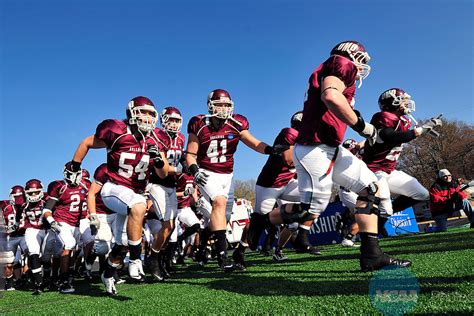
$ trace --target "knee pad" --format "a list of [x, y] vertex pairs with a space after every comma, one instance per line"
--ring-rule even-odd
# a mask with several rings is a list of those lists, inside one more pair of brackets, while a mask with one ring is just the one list
[[110, 249], [109, 242], [102, 240], [98, 241], [95, 241], [94, 247], [94, 251], [98, 256], [102, 255], [106, 255], [109, 251]]
[[[310, 220], [313, 215], [309, 212], [309, 204], [305, 204], [304, 206], [299, 204], [285, 204], [280, 207], [280, 215], [282, 219], [285, 224], [300, 223], [302, 223], [308, 220]], [[291, 207], [291, 209], [292, 213], [288, 213], [284, 211], [287, 207]]]
[[40, 258], [38, 254], [32, 254], [34, 255], [30, 255], [29, 260], [29, 265], [33, 273], [36, 273], [35, 270], [40, 269], [41, 269], [41, 265]]
[[360, 196], [360, 194], [357, 198], [358, 201], [362, 201], [367, 202], [367, 206], [363, 208], [360, 208], [356, 207], [355, 210], [355, 214], [365, 214], [369, 215], [372, 214], [376, 214], [378, 217], [380, 214], [380, 212], [377, 206], [378, 206], [380, 202], [380, 198], [376, 196], [377, 190], [378, 192], [378, 187], [376, 183], [372, 183], [367, 186], [367, 196]]
[[122, 260], [125, 258], [128, 252], [128, 248], [127, 246], [119, 245], [116, 244], [112, 249], [112, 250], [110, 254], [113, 258], [116, 258]]

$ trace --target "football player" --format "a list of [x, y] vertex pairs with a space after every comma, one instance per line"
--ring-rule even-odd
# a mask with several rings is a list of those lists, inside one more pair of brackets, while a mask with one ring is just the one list
[[166, 178], [168, 171], [168, 162], [159, 144], [152, 133], [156, 126], [157, 112], [151, 100], [141, 95], [130, 100], [126, 108], [127, 119], [123, 121], [110, 119], [104, 121], [97, 126], [96, 133], [82, 140], [77, 149], [71, 162], [71, 173], [77, 176], [81, 174], [81, 164], [90, 148], [107, 148], [107, 158], [108, 180], [101, 189], [101, 194], [104, 204], [111, 210], [117, 213], [116, 225], [124, 230], [127, 236], [123, 241], [124, 234], [116, 235], [116, 243], [110, 254], [104, 271], [101, 277], [108, 294], [116, 295], [115, 285], [113, 275], [127, 253], [127, 243], [130, 254], [129, 275], [137, 281], [144, 281], [143, 267], [140, 257], [141, 253], [142, 233], [143, 220], [147, 209], [146, 200], [143, 194], [148, 183], [151, 171], [155, 170], [159, 177]]
[[179, 165], [183, 152], [185, 141], [184, 135], [180, 132], [183, 120], [180, 111], [175, 107], [165, 107], [160, 114], [161, 129], [157, 128], [154, 130], [153, 135], [166, 153], [166, 157], [170, 166], [168, 176], [163, 179], [153, 172], [150, 179], [149, 195], [153, 202], [153, 206], [158, 218], [161, 222], [161, 227], [157, 234], [154, 234], [154, 239], [151, 247], [150, 264], [151, 275], [158, 281], [162, 281], [164, 277], [170, 276], [166, 268], [163, 252], [166, 247], [165, 245], [173, 231], [177, 210], [176, 183], [175, 174], [181, 173], [181, 166]]
[[359, 81], [359, 88], [370, 72], [369, 55], [362, 44], [355, 41], [345, 41], [336, 45], [331, 52], [331, 56], [314, 71], [310, 77], [303, 113], [303, 120], [293, 153], [298, 178], [301, 206], [287, 205], [270, 213], [268, 217], [273, 224], [287, 222], [302, 222], [316, 217], [327, 208], [333, 183], [346, 188], [358, 194], [355, 217], [360, 229], [361, 243], [360, 267], [362, 271], [372, 271], [388, 265], [405, 266], [411, 265], [410, 261], [393, 258], [382, 252], [378, 242], [377, 228], [380, 201], [390, 199], [390, 196], [378, 189], [377, 178], [368, 168], [365, 163], [358, 159], [346, 149], [341, 146], [348, 125], [371, 144], [379, 140], [376, 128], [371, 123], [366, 123], [358, 111], [353, 109], [355, 102], [356, 81]]
[[48, 234], [48, 226], [43, 220], [43, 214], [42, 212], [48, 198], [43, 192], [44, 188], [40, 180], [36, 179], [30, 179], [25, 185], [25, 192], [27, 203], [24, 210], [25, 218], [25, 228], [26, 226], [25, 239], [26, 244], [29, 253], [28, 264], [33, 274], [34, 283], [34, 294], [38, 294], [42, 292], [44, 285], [49, 282], [51, 271], [51, 259], [50, 255], [55, 243], [55, 238], [54, 234]]
[[50, 225], [52, 230], [57, 236], [61, 242], [63, 248], [60, 260], [60, 293], [73, 293], [75, 290], [70, 279], [70, 259], [73, 251], [80, 240], [80, 223], [90, 184], [90, 181], [82, 181], [82, 173], [71, 172], [71, 162], [67, 162], [64, 168], [64, 179], [51, 182], [48, 186], [48, 199], [43, 209], [43, 215], [45, 219]]
[[97, 167], [94, 173], [94, 179], [88, 192], [87, 199], [87, 207], [89, 214], [89, 218], [91, 221], [91, 228], [97, 231], [94, 238], [94, 244], [93, 249], [88, 256], [85, 256], [85, 263], [86, 273], [89, 277], [91, 274], [92, 265], [97, 257], [98, 256], [101, 263], [101, 272], [102, 272], [107, 254], [110, 252], [112, 243], [113, 237], [117, 232], [115, 232], [116, 226], [115, 224], [116, 214], [106, 207], [104, 204], [100, 193], [103, 186], [108, 180], [107, 173], [107, 164], [105, 163]]
[[190, 170], [200, 191], [212, 204], [209, 229], [214, 234], [219, 267], [225, 271], [233, 270], [232, 261], [227, 256], [226, 223], [230, 216], [233, 204], [233, 184], [232, 180], [233, 174], [234, 155], [240, 140], [250, 148], [262, 154], [279, 154], [289, 147], [272, 147], [254, 137], [249, 131], [249, 123], [244, 116], [233, 113], [234, 104], [228, 91], [221, 89], [216, 89], [209, 93], [207, 101], [209, 115], [199, 115], [192, 117], [188, 124], [189, 142], [188, 140], [186, 160]]
[[[300, 200], [297, 181], [295, 177], [295, 172], [293, 160], [293, 147], [298, 134], [303, 115], [303, 111], [299, 111], [292, 115], [290, 122], [290, 128], [283, 128], [274, 141], [274, 145], [285, 145], [289, 148], [283, 152], [281, 156], [273, 155], [269, 156], [258, 177], [256, 184], [256, 199], [254, 212], [251, 216], [250, 222], [244, 229], [241, 241], [233, 254], [233, 258], [237, 268], [241, 269], [245, 269], [244, 256], [245, 248], [249, 245], [251, 250], [256, 250], [263, 229], [268, 228], [261, 225], [260, 217], [271, 212], [276, 204], [281, 205], [283, 201], [296, 203]], [[313, 251], [314, 248], [309, 244], [307, 237], [307, 233], [313, 221], [311, 220], [307, 223], [302, 223], [295, 244], [295, 248], [303, 250]], [[277, 248], [277, 254], [275, 260], [283, 256], [282, 249]], [[247, 230], [249, 236], [247, 245]]]
[[25, 252], [27, 247], [26, 246], [24, 235], [25, 231], [23, 216], [23, 212], [26, 202], [25, 190], [21, 185], [16, 185], [11, 188], [9, 195], [10, 200], [2, 203], [1, 209], [6, 227], [6, 231], [7, 235], [6, 240], [6, 265], [4, 270], [5, 280], [5, 285], [4, 289], [8, 291], [15, 290], [14, 281], [14, 268], [19, 268], [20, 261], [17, 255], [17, 251]]
[[440, 117], [432, 118], [422, 126], [411, 128], [411, 123], [410, 119], [412, 114], [415, 110], [415, 103], [411, 96], [403, 90], [399, 88], [392, 88], [383, 92], [378, 99], [378, 104], [381, 111], [374, 114], [372, 118], [371, 122], [378, 131], [380, 141], [372, 144], [370, 143], [365, 144], [362, 159], [367, 164], [368, 168], [374, 172], [378, 179], [380, 189], [388, 190], [390, 194], [399, 195], [394, 201], [388, 200], [383, 201], [383, 209], [390, 214], [393, 212], [399, 212], [421, 201], [425, 201], [429, 200], [429, 192], [413, 177], [399, 170], [395, 170], [396, 164], [402, 150], [403, 144], [409, 142], [422, 135], [437, 135], [436, 128], [443, 126]]

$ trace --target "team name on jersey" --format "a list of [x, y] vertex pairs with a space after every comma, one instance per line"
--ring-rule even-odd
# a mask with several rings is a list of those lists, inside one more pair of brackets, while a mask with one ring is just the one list
[[145, 152], [140, 148], [135, 148], [131, 147], [130, 146], [129, 151], [136, 152]]
[[216, 139], [222, 139], [226, 138], [226, 135], [214, 135], [210, 136], [210, 138], [211, 140]]

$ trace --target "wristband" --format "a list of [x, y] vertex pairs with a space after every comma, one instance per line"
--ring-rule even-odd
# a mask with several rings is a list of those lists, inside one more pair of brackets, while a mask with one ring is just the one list
[[48, 222], [50, 224], [55, 221], [53, 217], [51, 216], [47, 217], [46, 219]]
[[191, 164], [193, 165], [189, 166], [189, 170], [193, 176], [198, 172], [199, 172], [199, 168], [197, 164]]
[[272, 146], [266, 146], [264, 149], [264, 153], [267, 155], [271, 155], [271, 154], [273, 150], [272, 151]]

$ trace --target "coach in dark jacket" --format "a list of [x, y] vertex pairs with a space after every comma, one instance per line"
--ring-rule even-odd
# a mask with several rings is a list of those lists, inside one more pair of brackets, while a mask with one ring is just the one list
[[437, 174], [437, 178], [435, 182], [431, 187], [429, 191], [430, 195], [430, 209], [439, 231], [447, 231], [447, 218], [456, 210], [463, 209], [465, 213], [472, 223], [473, 221], [473, 211], [472, 206], [467, 198], [466, 193], [462, 192], [458, 181], [452, 179], [451, 173], [446, 169], [440, 169]]

